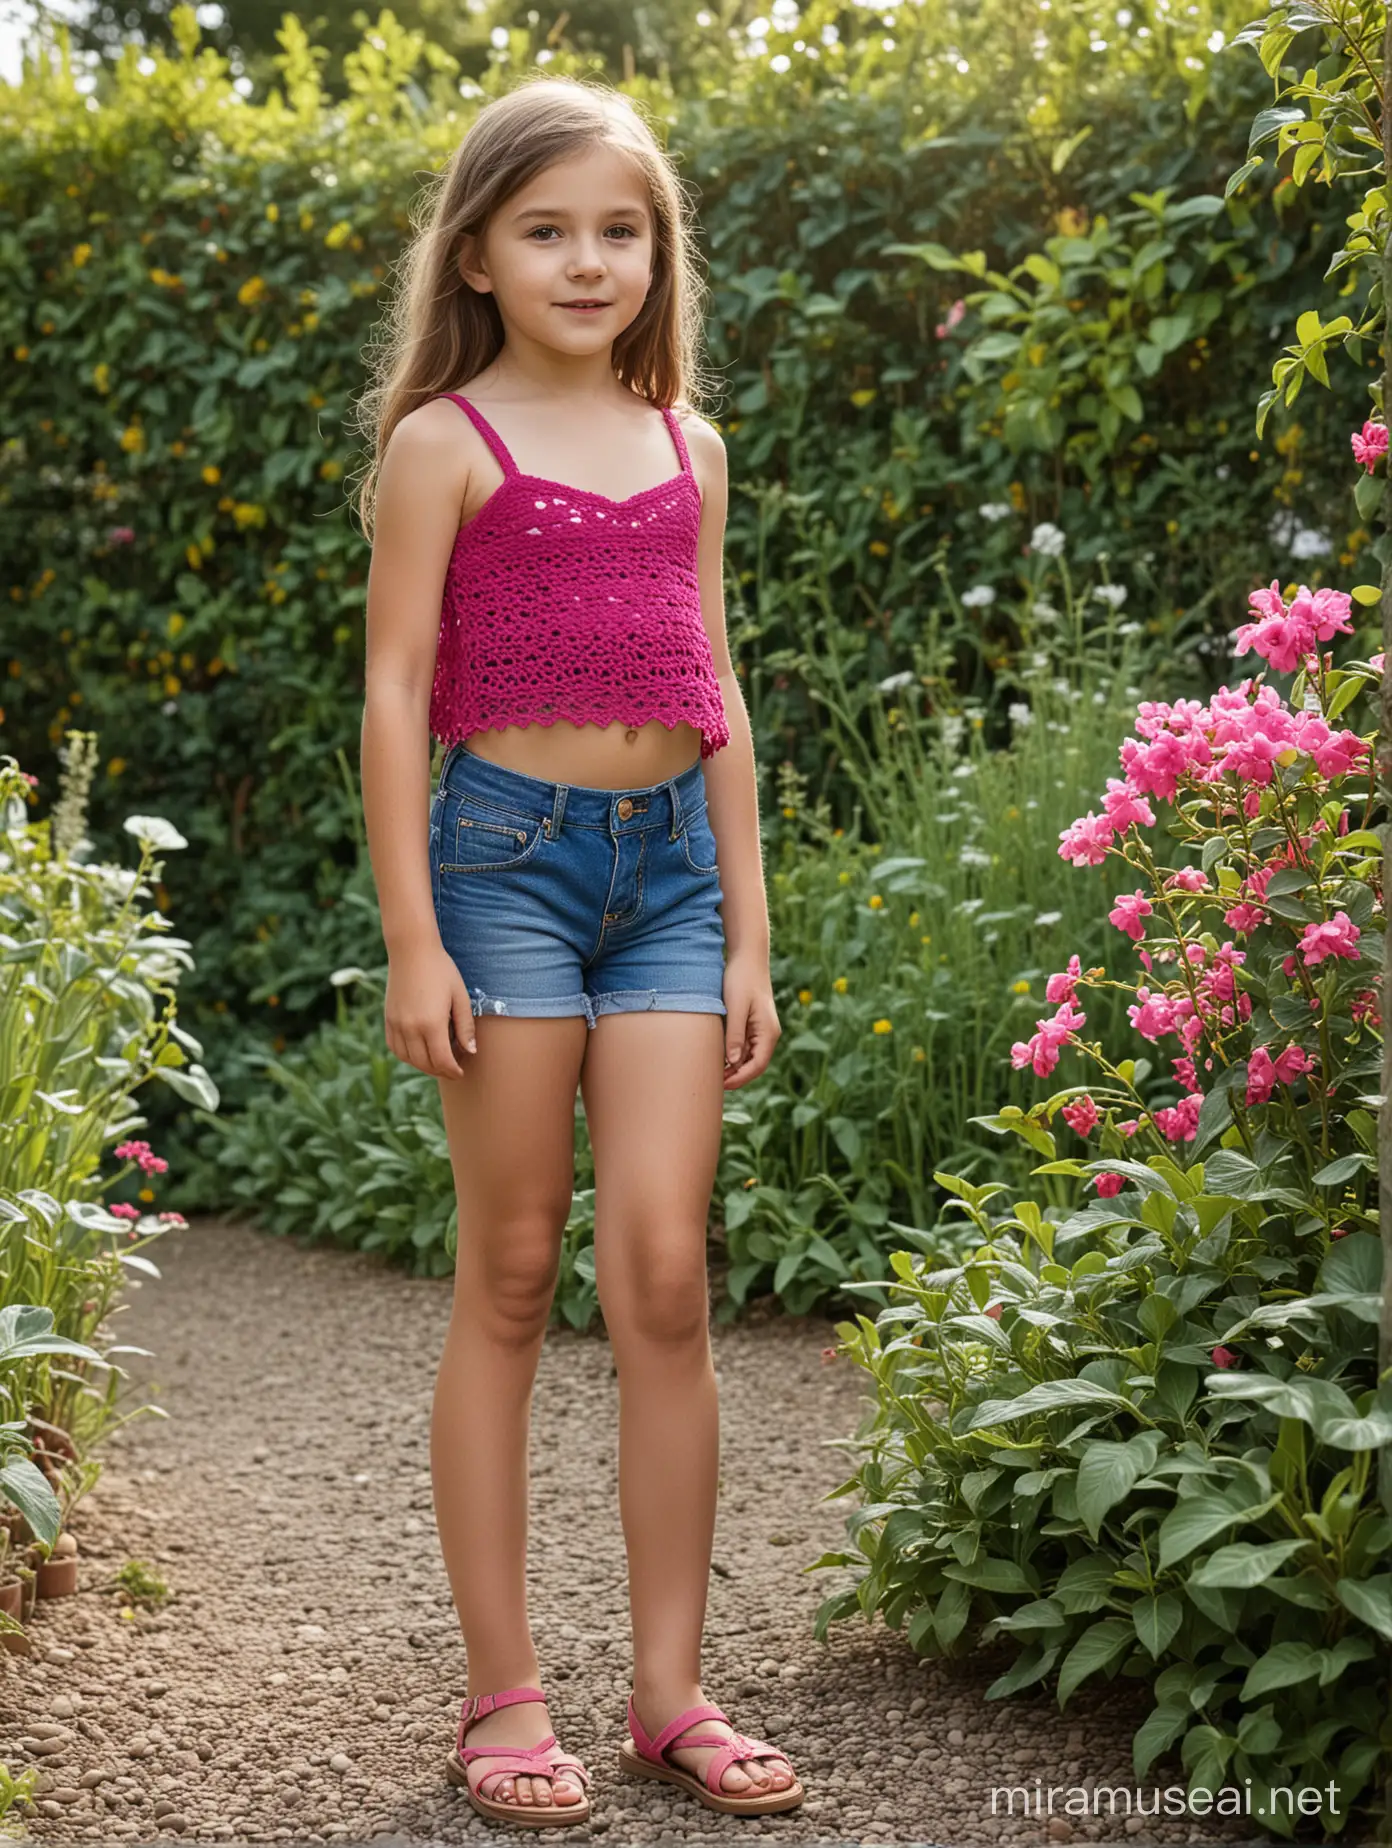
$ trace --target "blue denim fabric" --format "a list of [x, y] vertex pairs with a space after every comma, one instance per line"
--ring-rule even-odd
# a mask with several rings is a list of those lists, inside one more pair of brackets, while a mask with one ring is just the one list
[[473, 1013], [539, 1017], [584, 1016], [590, 1028], [605, 1014], [648, 1009], [723, 1013], [725, 940], [715, 838], [709, 821], [701, 760], [667, 782], [614, 790], [544, 780], [496, 765], [455, 743], [447, 753], [430, 810], [429, 847], [433, 900], [441, 938], [469, 988]]

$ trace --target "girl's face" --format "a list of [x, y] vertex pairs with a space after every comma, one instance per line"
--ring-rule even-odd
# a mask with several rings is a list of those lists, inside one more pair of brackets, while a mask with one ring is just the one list
[[[475, 290], [495, 293], [505, 325], [512, 331], [569, 354], [587, 354], [609, 345], [639, 314], [653, 278], [655, 235], [647, 189], [636, 167], [617, 150], [601, 146], [547, 169], [514, 194], [492, 218], [483, 237], [477, 268], [470, 267], [470, 250], [461, 257], [460, 272]], [[604, 304], [586, 311], [567, 305], [587, 300]]]

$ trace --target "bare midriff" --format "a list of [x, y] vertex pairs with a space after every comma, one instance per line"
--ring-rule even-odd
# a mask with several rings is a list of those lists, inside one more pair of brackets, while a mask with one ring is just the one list
[[673, 778], [699, 761], [702, 734], [698, 728], [683, 722], [670, 729], [657, 719], [633, 727], [617, 720], [603, 727], [589, 722], [578, 725], [563, 718], [550, 725], [511, 726], [472, 732], [463, 748], [503, 767], [546, 780], [608, 789], [644, 787]]

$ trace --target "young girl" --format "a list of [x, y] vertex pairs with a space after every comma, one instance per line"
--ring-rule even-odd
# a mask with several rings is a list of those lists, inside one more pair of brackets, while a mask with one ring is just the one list
[[[620, 1509], [629, 1569], [635, 1674], [620, 1767], [682, 1787], [710, 1808], [742, 1814], [795, 1808], [806, 1795], [784, 1752], [738, 1733], [699, 1682], [719, 1466], [717, 1390], [709, 1344], [705, 1237], [726, 1093], [761, 1075], [778, 1041], [750, 728], [725, 638], [721, 560], [728, 495], [724, 447], [712, 426], [686, 410], [701, 322], [685, 199], [675, 172], [642, 119], [617, 92], [568, 80], [535, 79], [486, 106], [441, 176], [432, 209], [410, 248], [378, 383], [363, 401], [376, 452], [360, 498], [372, 551], [361, 781], [389, 967], [384, 1029], [394, 1054], [439, 1079], [458, 1202], [457, 1286], [433, 1407], [432, 1466], [439, 1535], [466, 1645], [469, 1690], [447, 1774], [481, 1814], [535, 1826], [586, 1820], [590, 1772], [553, 1735], [524, 1602], [530, 1400], [572, 1198], [576, 1087], [596, 1157], [596, 1283], [620, 1379]], [[432, 799], [429, 736], [448, 747]]]

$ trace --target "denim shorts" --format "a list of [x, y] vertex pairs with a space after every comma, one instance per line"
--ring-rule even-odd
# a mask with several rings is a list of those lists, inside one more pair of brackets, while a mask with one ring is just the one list
[[466, 982], [474, 1013], [537, 1017], [584, 1016], [591, 1029], [602, 1014], [645, 1010], [723, 1013], [725, 934], [719, 906], [723, 897], [700, 760], [669, 781], [615, 790], [549, 781], [497, 765], [456, 743], [448, 748], [430, 810], [429, 851], [434, 907], [442, 941]]

